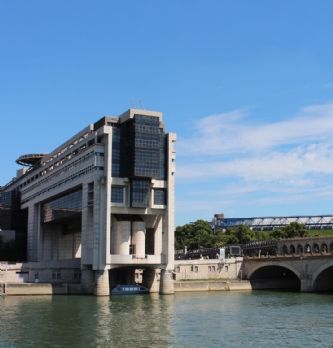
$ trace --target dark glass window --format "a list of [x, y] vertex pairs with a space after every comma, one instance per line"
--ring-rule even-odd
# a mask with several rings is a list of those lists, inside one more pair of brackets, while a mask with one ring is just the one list
[[6, 207], [11, 207], [12, 205], [12, 192], [1, 192], [0, 195], [0, 205]]
[[112, 186], [111, 191], [111, 202], [114, 203], [119, 203], [123, 204], [124, 202], [124, 197], [123, 193], [124, 191], [124, 187], [120, 186]]
[[134, 179], [131, 184], [131, 205], [134, 206], [142, 207], [146, 207], [148, 206], [148, 202], [150, 186], [150, 180], [144, 179]]
[[[136, 114], [133, 119], [130, 119], [120, 125], [120, 150], [118, 154], [120, 162], [113, 161], [116, 171], [120, 167], [119, 176], [134, 178], [153, 178], [165, 180], [166, 175], [165, 134], [162, 128], [160, 128], [160, 118], [153, 116], [148, 116]], [[117, 167], [118, 162], [121, 166]]]
[[117, 127], [113, 127], [112, 130], [112, 176], [115, 177], [120, 177], [120, 129]]
[[134, 127], [135, 131], [135, 140], [134, 144], [135, 148], [134, 153], [134, 171], [133, 175], [137, 177], [151, 177], [161, 179], [165, 179], [165, 136], [163, 130], [159, 128], [159, 118], [150, 116], [139, 115], [135, 115], [135, 122]]
[[154, 204], [157, 205], [166, 205], [166, 190], [164, 189], [154, 189]]
[[82, 191], [80, 190], [68, 194], [43, 204], [42, 207], [42, 222], [47, 223], [45, 222], [50, 222], [70, 218], [79, 217], [82, 211]]

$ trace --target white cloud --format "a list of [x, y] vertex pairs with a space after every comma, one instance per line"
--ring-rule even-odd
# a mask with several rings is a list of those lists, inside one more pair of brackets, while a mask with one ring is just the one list
[[185, 212], [196, 211], [207, 215], [222, 211], [229, 215], [240, 216], [247, 212], [251, 215], [261, 215], [271, 211], [273, 206], [283, 214], [298, 214], [299, 208], [307, 213], [324, 211], [323, 213], [331, 211], [329, 203], [333, 197], [333, 102], [328, 104], [309, 106], [302, 109], [294, 116], [288, 119], [261, 124], [252, 122], [245, 110], [241, 110], [205, 117], [195, 123], [193, 136], [181, 139], [177, 144], [177, 180], [183, 188], [181, 197], [177, 209]]
[[308, 175], [333, 175], [333, 144], [329, 143], [323, 143], [319, 144], [312, 144], [304, 146], [300, 145], [288, 151], [275, 151], [268, 153], [257, 155], [252, 155], [231, 160], [211, 160], [187, 164], [183, 163], [179, 164], [177, 170], [177, 178], [191, 179], [221, 177], [237, 177], [245, 180], [258, 181], [280, 181], [278, 180], [290, 181], [293, 185], [295, 180], [304, 178]]
[[181, 156], [192, 155], [205, 155], [207, 156], [237, 153], [264, 152], [280, 146], [291, 145], [325, 140], [332, 136], [333, 132], [333, 102], [328, 104], [316, 105], [305, 107], [295, 116], [287, 120], [262, 124], [254, 124], [249, 121], [247, 114], [244, 110], [237, 110], [227, 113], [205, 117], [196, 122], [194, 130], [193, 137], [187, 138], [180, 138], [177, 145], [178, 154]]

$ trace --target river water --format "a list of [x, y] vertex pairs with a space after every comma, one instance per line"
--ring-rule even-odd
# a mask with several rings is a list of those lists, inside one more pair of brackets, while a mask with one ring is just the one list
[[308, 294], [266, 291], [255, 291], [251, 292], [218, 292], [196, 293], [179, 293], [173, 296], [146, 295], [105, 298], [81, 296], [0, 297], [0, 348], [29, 347], [174, 347], [327, 347], [333, 347], [333, 295]]

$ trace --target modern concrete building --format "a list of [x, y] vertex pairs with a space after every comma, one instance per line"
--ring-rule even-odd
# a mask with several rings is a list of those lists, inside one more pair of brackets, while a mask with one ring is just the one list
[[108, 295], [112, 287], [119, 283], [133, 284], [136, 270], [142, 270], [143, 283], [153, 291], [164, 293], [173, 293], [172, 272], [174, 268], [174, 214], [175, 134], [165, 134], [161, 112], [131, 109], [118, 117], [107, 116], [88, 126], [49, 154], [21, 156], [16, 162], [29, 166], [18, 171], [17, 177], [0, 189], [0, 228], [16, 231], [23, 254], [26, 246], [26, 268], [29, 272], [28, 281], [78, 283], [84, 292], [99, 295]]

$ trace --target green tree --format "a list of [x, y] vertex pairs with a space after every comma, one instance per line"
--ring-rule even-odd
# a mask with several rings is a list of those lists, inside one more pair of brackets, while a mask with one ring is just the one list
[[226, 234], [228, 236], [226, 240], [226, 244], [245, 244], [250, 242], [254, 240], [256, 240], [256, 232], [253, 232], [248, 226], [244, 225], [239, 225], [237, 226], [232, 228], [227, 231]]
[[184, 249], [185, 245], [189, 250], [197, 249], [201, 247], [207, 248], [214, 247], [218, 247], [224, 245], [224, 240], [223, 242], [224, 235], [222, 231], [218, 230], [214, 232], [211, 228], [210, 224], [206, 221], [202, 220], [197, 220], [197, 221], [177, 227], [175, 233], [175, 246], [176, 250]]
[[291, 222], [289, 225], [279, 228], [275, 230], [271, 233], [271, 236], [275, 239], [293, 238], [304, 237], [307, 235], [307, 230], [304, 224], [300, 224], [296, 222]]

